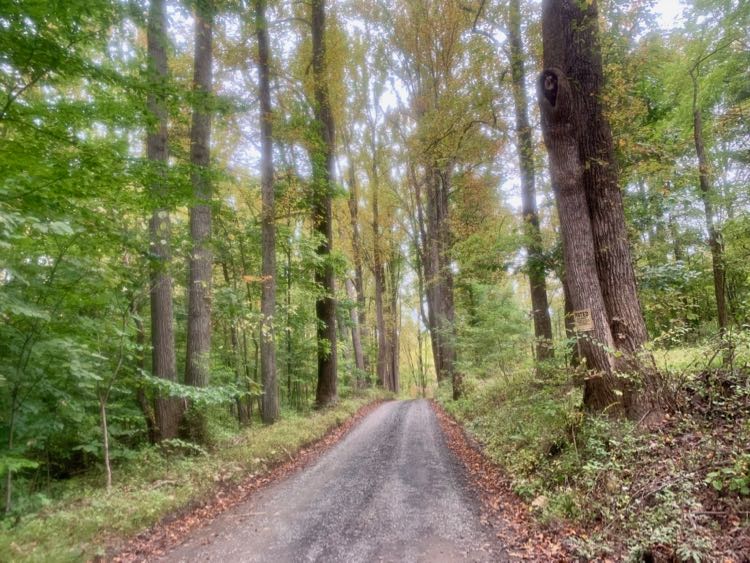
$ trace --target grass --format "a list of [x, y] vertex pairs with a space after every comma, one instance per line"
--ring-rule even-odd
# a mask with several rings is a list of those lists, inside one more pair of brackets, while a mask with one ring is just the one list
[[126, 462], [115, 470], [113, 490], [108, 494], [91, 476], [71, 480], [65, 483], [59, 497], [39, 512], [25, 516], [0, 531], [0, 561], [28, 561], [61, 562], [86, 560], [104, 555], [107, 547], [121, 542], [156, 523], [166, 516], [210, 495], [217, 487], [217, 483], [237, 482], [250, 474], [260, 472], [284, 460], [304, 446], [320, 438], [353, 415], [359, 408], [385, 396], [374, 390], [362, 395], [340, 401], [336, 406], [320, 412], [314, 411], [304, 414], [285, 412], [281, 421], [271, 426], [256, 425], [237, 434], [221, 436], [209, 452], [193, 448], [192, 455], [166, 455], [155, 447], [143, 449], [136, 459]]
[[573, 523], [582, 533], [570, 546], [583, 560], [606, 556], [639, 562], [649, 555], [658, 560], [704, 561], [744, 552], [750, 533], [736, 534], [737, 526], [750, 530], [750, 456], [745, 449], [750, 440], [750, 377], [744, 361], [737, 361], [737, 370], [714, 370], [716, 357], [709, 346], [657, 353], [657, 361], [669, 377], [679, 378], [681, 409], [670, 415], [656, 432], [646, 432], [627, 421], [619, 421], [583, 414], [581, 392], [564, 370], [548, 371], [542, 378], [524, 370], [484, 380], [468, 378], [466, 397], [454, 402], [442, 388], [439, 397], [444, 407], [482, 443], [486, 454], [503, 469], [510, 478], [515, 492], [531, 505], [540, 520]]

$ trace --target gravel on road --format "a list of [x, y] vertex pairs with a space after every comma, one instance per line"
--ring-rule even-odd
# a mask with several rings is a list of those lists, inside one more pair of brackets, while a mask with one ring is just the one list
[[494, 532], [480, 521], [480, 502], [469, 486], [464, 468], [447, 447], [434, 413], [426, 400], [387, 402], [369, 415], [338, 444], [309, 468], [252, 496], [197, 531], [162, 559], [169, 562], [206, 561], [239, 562], [400, 562], [507, 561], [507, 556], [498, 545]]

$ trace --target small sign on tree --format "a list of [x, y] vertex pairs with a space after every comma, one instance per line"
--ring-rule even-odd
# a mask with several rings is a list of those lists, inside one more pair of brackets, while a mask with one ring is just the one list
[[594, 330], [594, 325], [590, 309], [584, 309], [582, 310], [573, 311], [574, 324], [574, 328], [576, 332], [589, 332]]

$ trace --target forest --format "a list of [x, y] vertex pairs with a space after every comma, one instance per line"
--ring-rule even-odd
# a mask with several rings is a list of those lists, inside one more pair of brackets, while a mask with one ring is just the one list
[[541, 534], [566, 538], [553, 556], [534, 546], [528, 560], [748, 561], [750, 547], [750, 2], [730, 0], [0, 0], [0, 474], [4, 501], [0, 521], [0, 560], [86, 560], [111, 556], [140, 531], [227, 485], [271, 469], [375, 401], [426, 398], [465, 430], [503, 475], [508, 495]]

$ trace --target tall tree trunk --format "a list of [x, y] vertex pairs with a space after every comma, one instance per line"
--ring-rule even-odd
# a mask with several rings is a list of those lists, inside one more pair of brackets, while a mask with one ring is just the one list
[[[208, 386], [211, 348], [212, 249], [210, 245], [212, 216], [211, 204], [212, 190], [210, 174], [211, 95], [212, 89], [212, 32], [214, 7], [212, 0], [197, 0], [195, 6], [195, 49], [193, 87], [194, 100], [190, 138], [190, 160], [192, 168], [191, 178], [194, 202], [190, 209], [190, 230], [192, 247], [188, 263], [188, 314], [186, 367], [185, 384], [201, 387]], [[198, 438], [203, 437], [205, 420], [201, 413], [196, 412], [193, 418], [194, 428], [190, 428], [190, 434]]]
[[528, 255], [526, 267], [528, 272], [536, 346], [536, 357], [539, 362], [553, 357], [552, 328], [546, 289], [546, 273], [536, 200], [533, 139], [528, 116], [528, 100], [525, 81], [525, 57], [522, 43], [521, 26], [520, 0], [510, 0], [508, 29], [510, 49], [512, 85], [515, 110], [516, 138], [521, 179], [522, 209], [526, 250]]
[[[148, 160], [154, 169], [150, 189], [156, 204], [149, 225], [151, 251], [150, 270], [150, 289], [152, 368], [154, 376], [173, 382], [177, 381], [172, 290], [172, 280], [169, 268], [171, 257], [170, 245], [171, 233], [170, 213], [165, 203], [167, 192], [166, 172], [168, 156], [167, 133], [167, 110], [163, 94], [168, 72], [167, 53], [166, 15], [163, 0], [151, 0], [147, 33], [148, 67], [150, 87], [147, 102], [149, 112], [155, 120], [155, 125], [148, 131], [146, 140]], [[157, 428], [156, 439], [176, 438], [184, 404], [179, 398], [158, 396], [155, 402], [155, 417]]]
[[544, 62], [547, 68], [556, 67], [562, 69], [575, 91], [572, 102], [575, 106], [577, 122], [576, 134], [578, 141], [580, 159], [584, 166], [583, 181], [590, 213], [601, 289], [607, 310], [616, 349], [630, 360], [641, 351], [648, 337], [637, 294], [637, 288], [628, 237], [609, 122], [604, 115], [601, 99], [603, 92], [603, 73], [598, 28], [598, 9], [595, 1], [584, 4], [570, 0], [554, 2], [547, 0], [544, 5], [544, 16], [546, 23]]
[[285, 293], [285, 333], [286, 355], [287, 392], [291, 405], [293, 373], [292, 346], [291, 304], [292, 272], [292, 246], [293, 238], [291, 226], [291, 212], [287, 219], [287, 228], [288, 238], [285, 253], [286, 266]]
[[[418, 247], [420, 241], [415, 241], [417, 257], [417, 263], [415, 268], [417, 276], [417, 285], [419, 304], [419, 316], [425, 328], [428, 328], [428, 319], [425, 312], [424, 301], [425, 297], [424, 284], [424, 274], [422, 265], [421, 252]], [[425, 396], [426, 386], [426, 370], [424, 348], [424, 334], [418, 321], [417, 324], [417, 334], [419, 358], [418, 365], [420, 380], [420, 384], [422, 396]]]
[[436, 371], [440, 374], [439, 379], [448, 379], [452, 382], [454, 400], [462, 395], [462, 375], [456, 368], [455, 335], [455, 312], [453, 296], [453, 280], [450, 260], [451, 238], [449, 218], [449, 184], [450, 170], [442, 170], [435, 167], [430, 170], [427, 185], [427, 216], [425, 270], [432, 277], [424, 276], [428, 289], [428, 302], [432, 295], [432, 302], [428, 304], [433, 311], [434, 333], [433, 343], [437, 345], [433, 353], [436, 364]]
[[[348, 174], [349, 194], [348, 205], [350, 213], [350, 221], [352, 233], [352, 247], [355, 273], [354, 284], [358, 318], [357, 329], [361, 348], [365, 345], [368, 339], [366, 311], [366, 304], [364, 290], [364, 271], [362, 262], [362, 246], [358, 214], [359, 206], [359, 193], [355, 170], [353, 163], [353, 157], [348, 138], [344, 136], [345, 147], [349, 163]], [[367, 373], [369, 368], [367, 355], [362, 353], [362, 365], [357, 367]]]
[[[365, 370], [364, 357], [361, 339], [361, 333], [359, 323], [359, 318], [357, 308], [351, 308], [350, 317], [352, 344], [354, 354], [356, 373], [356, 387], [361, 389], [365, 387]], [[349, 299], [356, 302], [357, 296], [355, 285], [350, 279], [346, 279], [346, 288]]]
[[[415, 204], [417, 219], [418, 234], [416, 246], [419, 257], [419, 261], [421, 289], [420, 293], [424, 295], [427, 305], [427, 314], [421, 311], [422, 317], [429, 334], [435, 372], [438, 385], [445, 376], [442, 370], [442, 365], [440, 338], [439, 330], [437, 324], [437, 304], [435, 286], [436, 279], [433, 273], [437, 266], [435, 262], [437, 254], [434, 250], [433, 241], [427, 236], [430, 220], [425, 218], [425, 213], [423, 201], [421, 184], [417, 178], [416, 173], [412, 170], [412, 182], [415, 192]], [[428, 195], [427, 200], [427, 215], [430, 216], [431, 208]]]
[[391, 364], [389, 356], [388, 333], [386, 322], [385, 303], [386, 279], [381, 247], [381, 240], [379, 221], [379, 187], [377, 183], [376, 166], [373, 162], [373, 217], [372, 221], [373, 239], [373, 273], [375, 289], [376, 326], [377, 330], [377, 357], [376, 372], [378, 384], [383, 388], [390, 390], [390, 370]]
[[332, 197], [334, 140], [335, 132], [329, 97], [325, 41], [325, 0], [311, 0], [312, 42], [312, 63], [314, 83], [314, 104], [315, 124], [318, 134], [312, 151], [313, 161], [313, 218], [314, 228], [320, 239], [316, 252], [322, 264], [315, 272], [315, 282], [326, 293], [316, 300], [316, 314], [318, 322], [317, 339], [318, 370], [317, 374], [316, 403], [317, 407], [325, 407], [337, 400], [337, 373], [335, 280], [333, 266], [330, 261], [333, 239]]
[[398, 271], [397, 264], [398, 248], [394, 248], [391, 254], [391, 258], [389, 266], [389, 324], [388, 322], [390, 354], [389, 354], [391, 363], [390, 370], [390, 382], [392, 391], [398, 394], [400, 385], [399, 379], [400, 347], [400, 342], [399, 337], [400, 333], [399, 294], [399, 280], [400, 276]]
[[[550, 136], [554, 146], [554, 137], [568, 136], [573, 140], [564, 142], [576, 148], [581, 181], [587, 206], [600, 294], [603, 300], [612, 348], [619, 353], [607, 357], [617, 373], [629, 373], [631, 377], [614, 380], [602, 379], [604, 386], [613, 386], [601, 395], [606, 401], [613, 390], [618, 388], [618, 409], [609, 408], [591, 395], [585, 397], [588, 407], [597, 410], [622, 411], [631, 418], [658, 417], [661, 411], [660, 380], [643, 346], [648, 337], [638, 297], [614, 155], [611, 132], [601, 102], [603, 75], [598, 32], [598, 9], [595, 1], [584, 4], [571, 0], [545, 0], [543, 6], [543, 33], [545, 70], [540, 79], [540, 105], [547, 128], [556, 128], [556, 134]], [[578, 308], [577, 275], [566, 256], [565, 264], [573, 306]], [[595, 326], [599, 321], [599, 311], [592, 309]], [[554, 152], [548, 143], [551, 161]], [[561, 209], [561, 224], [566, 220]], [[589, 361], [589, 356], [584, 350], [583, 354]]]
[[574, 311], [589, 310], [594, 329], [579, 339], [578, 344], [591, 376], [585, 380], [584, 393], [584, 403], [587, 408], [596, 411], [623, 412], [618, 394], [619, 388], [614, 372], [613, 356], [609, 352], [614, 346], [596, 267], [592, 228], [582, 179], [584, 166], [579, 157], [572, 92], [567, 80], [560, 70], [547, 68], [540, 77], [539, 98], [544, 138], [548, 150], [551, 176], [557, 202], [564, 260], [565, 276], [571, 305]]
[[262, 322], [261, 337], [261, 376], [264, 390], [262, 415], [264, 423], [273, 423], [279, 418], [279, 404], [276, 368], [275, 332], [276, 276], [275, 219], [273, 164], [272, 113], [270, 89], [269, 44], [266, 16], [266, 0], [255, 0], [256, 28], [259, 54], [258, 58], [259, 92], [261, 115], [261, 149], [262, 157], [261, 170], [262, 214], [262, 280], [261, 313]]
[[702, 113], [698, 103], [698, 90], [697, 67], [690, 70], [693, 86], [693, 99], [692, 104], [694, 132], [694, 141], [699, 167], [699, 181], [701, 198], [703, 203], [709, 240], [708, 240], [712, 258], [713, 281], [717, 312], [717, 319], [720, 336], [725, 334], [729, 324], [727, 305], [726, 273], [725, 268], [723, 243], [721, 233], [715, 223], [714, 208], [713, 204], [714, 190], [712, 185], [709, 159], [706, 153], [703, 136]]
[[372, 195], [372, 229], [373, 259], [372, 270], [374, 279], [376, 316], [377, 342], [377, 357], [376, 372], [378, 384], [384, 389], [391, 390], [391, 369], [392, 363], [390, 355], [391, 349], [389, 342], [386, 285], [386, 270], [384, 262], [382, 234], [380, 224], [380, 189], [378, 163], [378, 149], [374, 127], [371, 132], [371, 141], [372, 165], [370, 173], [370, 179]]
[[441, 297], [443, 290], [443, 282], [441, 278], [439, 230], [440, 226], [439, 203], [439, 183], [437, 172], [431, 171], [428, 175], [426, 186], [426, 229], [424, 267], [425, 273], [426, 294], [428, 306], [428, 317], [433, 347], [433, 356], [438, 382], [451, 377], [447, 369], [444, 354], [443, 342], [446, 336], [443, 331], [444, 317], [442, 310], [443, 301]]

